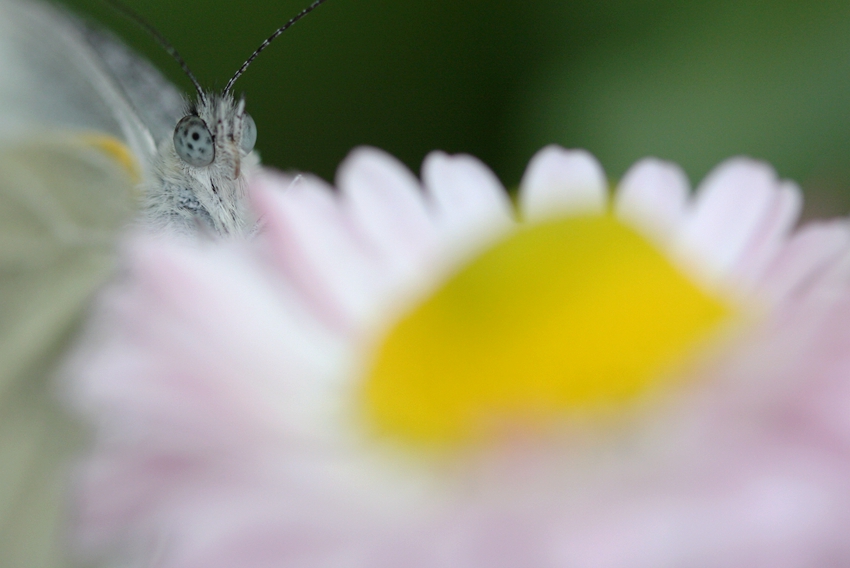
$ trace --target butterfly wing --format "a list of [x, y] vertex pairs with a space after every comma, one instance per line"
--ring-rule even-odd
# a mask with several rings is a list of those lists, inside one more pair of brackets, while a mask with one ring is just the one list
[[[61, 550], [61, 465], [80, 439], [73, 423], [63, 417], [55, 402], [49, 378], [84, 314], [88, 301], [113, 271], [115, 238], [134, 213], [134, 186], [147, 172], [157, 139], [169, 134], [182, 110], [183, 98], [162, 76], [108, 33], [90, 27], [60, 9], [36, 0], [0, 0], [0, 556], [4, 567], [66, 567]], [[131, 150], [127, 153], [116, 139]]]
[[126, 143], [144, 166], [149, 162], [158, 141], [169, 135], [182, 114], [184, 103], [182, 95], [154, 68], [124, 45], [110, 33], [82, 21], [64, 10], [36, 0], [0, 0], [0, 137], [5, 138], [31, 134], [36, 130], [50, 132], [60, 129], [95, 131], [117, 137]]
[[[51, 373], [64, 353], [92, 295], [113, 272], [113, 237], [130, 214], [135, 182], [124, 167], [99, 150], [74, 139], [60, 141], [50, 140], [0, 147], [0, 339], [0, 557], [2, 566], [59, 568], [69, 565], [63, 555], [64, 491], [67, 479], [64, 467], [83, 440], [80, 429], [57, 407]], [[98, 201], [97, 214], [87, 205], [90, 201]]]
[[156, 68], [147, 61], [140, 57], [112, 33], [96, 26], [82, 24], [82, 31], [90, 48], [96, 53], [111, 79], [124, 96], [141, 122], [150, 133], [157, 144], [164, 139], [171, 138], [176, 124], [186, 113], [186, 99]]

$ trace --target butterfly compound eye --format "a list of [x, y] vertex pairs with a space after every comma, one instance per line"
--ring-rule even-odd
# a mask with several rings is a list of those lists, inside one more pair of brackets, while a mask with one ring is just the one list
[[215, 157], [215, 148], [212, 136], [204, 121], [199, 116], [185, 116], [176, 126], [173, 139], [176, 153], [184, 162], [194, 167], [204, 167], [210, 165]]
[[246, 154], [251, 152], [256, 144], [257, 136], [257, 130], [256, 123], [250, 115], [246, 113], [243, 119], [243, 129], [241, 141], [241, 148]]

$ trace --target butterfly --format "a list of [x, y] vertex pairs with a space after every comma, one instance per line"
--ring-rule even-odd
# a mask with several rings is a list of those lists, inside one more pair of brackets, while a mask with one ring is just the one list
[[258, 130], [242, 99], [231, 94], [234, 83], [261, 51], [293, 24], [325, 1], [317, 0], [264, 41], [219, 93], [204, 90], [175, 49], [157, 32], [125, 6], [109, 1], [148, 30], [182, 66], [197, 91], [188, 99], [156, 69], [109, 32], [43, 0], [0, 0], [0, 557], [16, 566], [64, 566], [56, 535], [62, 520], [59, 467], [81, 439], [80, 431], [59, 412], [52, 395], [51, 373], [67, 348], [93, 294], [115, 273], [115, 241], [128, 224], [139, 223], [150, 229], [230, 235], [249, 234], [256, 226], [245, 205], [246, 179], [260, 164], [254, 150]]

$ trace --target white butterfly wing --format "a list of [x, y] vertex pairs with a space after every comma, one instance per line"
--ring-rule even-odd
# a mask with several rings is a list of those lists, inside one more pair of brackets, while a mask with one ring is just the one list
[[112, 35], [77, 19], [64, 10], [36, 0], [0, 0], [0, 137], [27, 135], [38, 129], [52, 132], [59, 128], [90, 130], [109, 134], [123, 140], [144, 164], [155, 151], [155, 143], [170, 132], [182, 114], [183, 98], [151, 65], [137, 56]]
[[130, 49], [110, 32], [96, 26], [84, 25], [83, 32], [89, 45], [98, 55], [109, 76], [124, 96], [132, 108], [135, 115], [149, 132], [157, 144], [163, 139], [172, 137], [176, 123], [186, 114], [186, 101], [182, 93], [175, 88], [157, 69]]
[[[19, 568], [57, 568], [70, 566], [64, 550], [66, 514], [64, 510], [68, 461], [83, 439], [79, 426], [65, 417], [55, 396], [52, 372], [71, 341], [91, 296], [112, 273], [114, 262], [110, 239], [129, 215], [134, 182], [125, 169], [98, 150], [85, 145], [48, 140], [0, 148], [0, 328], [0, 560], [1, 566]], [[98, 213], [109, 210], [111, 215], [95, 218], [87, 201], [99, 201]]]
[[113, 271], [114, 238], [134, 214], [134, 168], [115, 159], [121, 156], [103, 135], [114, 137], [128, 146], [145, 176], [158, 139], [170, 134], [182, 110], [183, 98], [161, 75], [109, 34], [85, 25], [62, 10], [36, 0], [0, 0], [0, 564], [9, 568], [69, 566], [62, 552], [62, 464], [80, 439], [78, 430], [58, 410], [49, 378], [83, 316], [89, 299]]

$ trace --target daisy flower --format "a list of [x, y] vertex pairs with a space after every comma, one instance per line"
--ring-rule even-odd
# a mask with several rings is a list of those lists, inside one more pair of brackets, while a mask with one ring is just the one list
[[399, 567], [796, 567], [850, 565], [850, 230], [839, 220], [794, 229], [801, 206], [801, 191], [764, 163], [738, 157], [720, 165], [691, 193], [686, 176], [676, 165], [652, 159], [635, 164], [610, 196], [604, 171], [589, 153], [548, 146], [531, 159], [514, 204], [493, 173], [472, 156], [429, 155], [420, 180], [393, 158], [375, 149], [357, 149], [340, 167], [334, 189], [313, 176], [291, 178], [267, 171], [254, 180], [251, 192], [264, 229], [251, 241], [193, 241], [167, 236], [137, 236], [126, 246], [123, 276], [102, 298], [87, 338], [69, 367], [66, 395], [98, 434], [78, 470], [74, 537], [82, 553], [122, 565], [168, 568]]

